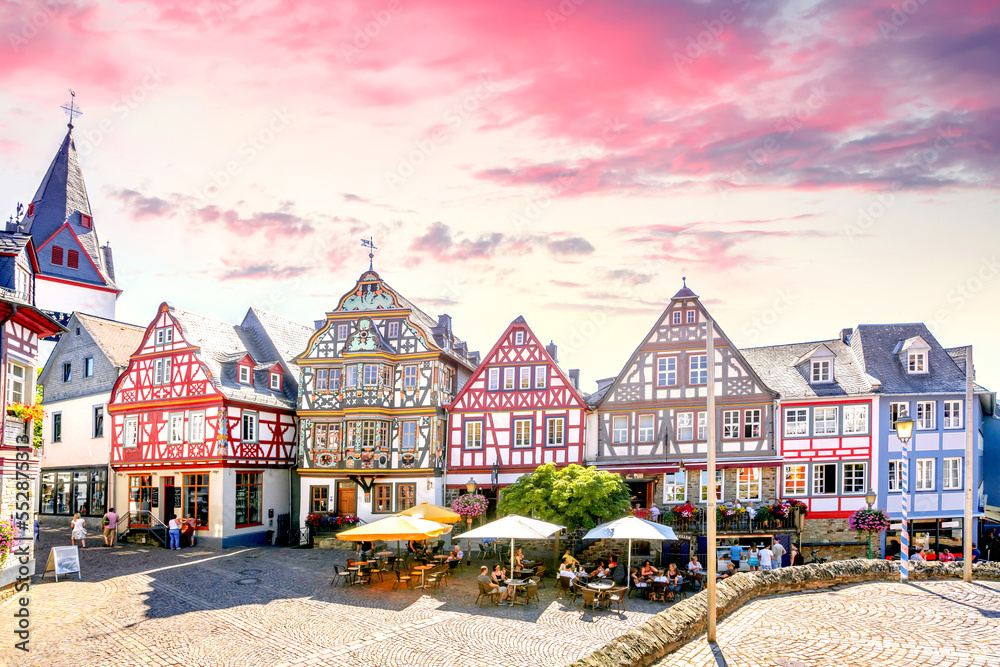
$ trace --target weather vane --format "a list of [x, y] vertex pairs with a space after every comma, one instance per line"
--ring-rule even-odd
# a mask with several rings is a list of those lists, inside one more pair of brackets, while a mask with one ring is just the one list
[[370, 260], [370, 266], [369, 270], [373, 272], [373, 258], [374, 256], [373, 251], [378, 249], [373, 242], [373, 238], [371, 237], [368, 239], [361, 239], [362, 246], [371, 249], [368, 255]]
[[71, 102], [66, 105], [62, 105], [61, 108], [66, 112], [70, 119], [68, 126], [71, 130], [74, 127], [73, 122], [75, 116], [80, 116], [83, 112], [75, 104], [75, 90], [69, 89], [71, 96]]

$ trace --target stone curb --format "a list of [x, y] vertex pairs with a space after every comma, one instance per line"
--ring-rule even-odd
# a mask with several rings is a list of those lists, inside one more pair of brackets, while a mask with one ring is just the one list
[[[783, 568], [777, 570], [742, 573], [717, 583], [717, 613], [720, 620], [753, 599], [775, 595], [832, 588], [839, 585], [876, 581], [899, 581], [899, 563], [882, 560], [852, 560]], [[702, 591], [661, 612], [645, 623], [574, 663], [569, 667], [616, 667], [623, 666], [644, 667], [652, 664], [707, 631], [707, 593]], [[932, 562], [919, 564], [911, 562], [910, 580], [963, 578], [963, 564]], [[973, 565], [973, 578], [1000, 581], [1000, 562], [980, 562]]]

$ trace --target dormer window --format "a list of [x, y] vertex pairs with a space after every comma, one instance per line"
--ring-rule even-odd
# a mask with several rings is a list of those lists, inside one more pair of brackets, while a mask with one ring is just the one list
[[244, 384], [251, 384], [251, 370], [249, 366], [241, 365], [239, 367], [239, 383]]
[[908, 372], [914, 374], [927, 373], [927, 355], [926, 351], [910, 351], [908, 354]]
[[271, 372], [269, 378], [269, 385], [271, 390], [277, 391], [281, 391], [281, 375], [275, 372]]
[[173, 326], [168, 326], [155, 329], [155, 336], [154, 341], [156, 346], [161, 346], [173, 343]]
[[672, 314], [672, 324], [677, 325], [681, 324], [681, 319], [682, 315], [680, 310], [675, 310]]
[[515, 345], [519, 346], [524, 344], [524, 331], [515, 331]]
[[92, 216], [85, 214], [81, 214], [81, 226], [87, 229], [93, 229], [93, 220]]
[[696, 311], [692, 309], [686, 311], [686, 324], [692, 324], [696, 323]]
[[831, 381], [831, 361], [828, 359], [823, 359], [821, 360], [813, 360], [811, 364], [811, 383], [825, 383]]

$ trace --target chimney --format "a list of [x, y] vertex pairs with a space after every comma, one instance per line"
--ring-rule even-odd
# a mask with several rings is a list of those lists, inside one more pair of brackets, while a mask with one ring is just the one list
[[446, 338], [450, 338], [452, 331], [452, 318], [447, 314], [441, 314], [438, 319], [438, 326], [441, 327]]
[[575, 389], [579, 390], [580, 386], [579, 379], [580, 372], [579, 369], [570, 369], [568, 373], [570, 381]]
[[113, 281], [115, 281], [115, 269], [113, 259], [111, 245], [107, 242], [101, 249], [102, 256], [108, 276]]
[[317, 331], [321, 329], [326, 324], [326, 320], [314, 320], [314, 330]]
[[846, 345], [850, 345], [850, 339], [853, 332], [853, 328], [844, 328], [841, 332], [840, 337], [841, 341]]
[[551, 339], [549, 344], [545, 346], [546, 351], [551, 358], [554, 362], [558, 363], [557, 352], [557, 347]]
[[610, 385], [615, 381], [616, 377], [606, 378], [597, 380], [598, 390], [599, 391]]

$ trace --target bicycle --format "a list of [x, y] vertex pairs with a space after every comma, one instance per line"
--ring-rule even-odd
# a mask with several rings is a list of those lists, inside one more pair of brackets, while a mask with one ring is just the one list
[[811, 560], [807, 561], [807, 564], [820, 563], [825, 563], [828, 559], [824, 558], [820, 558], [817, 556], [818, 550], [811, 550]]

